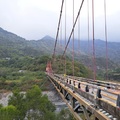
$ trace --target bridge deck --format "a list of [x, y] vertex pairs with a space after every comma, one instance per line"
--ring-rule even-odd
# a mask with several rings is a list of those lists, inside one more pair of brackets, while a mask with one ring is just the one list
[[[96, 85], [93, 85], [86, 82], [82, 82], [78, 80], [75, 80], [71, 78], [60, 75], [47, 74], [48, 77], [54, 85], [57, 90], [60, 94], [68, 106], [69, 108], [72, 112], [76, 119], [81, 119], [78, 113], [81, 112], [79, 113], [83, 112], [87, 120], [88, 119], [89, 119], [91, 114], [94, 114], [96, 120], [98, 119], [99, 120], [119, 120], [120, 118], [120, 111], [119, 107], [116, 106], [117, 94], [107, 90], [104, 90], [104, 88], [102, 85], [102, 98], [98, 98], [96, 97], [97, 89], [98, 89]], [[86, 92], [85, 90], [85, 86], [88, 85], [89, 85], [89, 92]], [[80, 83], [81, 84], [81, 88], [78, 88], [78, 84]], [[92, 89], [94, 89], [94, 94], [92, 93]], [[71, 84], [70, 82], [71, 80]], [[89, 112], [89, 116], [88, 114]]]

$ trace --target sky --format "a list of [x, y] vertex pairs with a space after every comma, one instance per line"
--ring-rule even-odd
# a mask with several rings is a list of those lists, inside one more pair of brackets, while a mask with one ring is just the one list
[[[60, 11], [62, 0], [0, 0], [0, 27], [1, 27], [6, 30], [16, 34], [28, 40], [36, 40], [40, 39], [45, 36], [48, 35], [54, 38], [56, 37], [57, 30]], [[106, 0], [106, 13], [107, 27], [107, 31], [108, 41], [120, 41], [120, 9], [119, 4], [120, 6], [120, 0]], [[80, 34], [80, 39], [87, 39], [88, 37], [88, 7], [87, 1], [89, 1], [89, 36], [91, 40], [92, 38], [92, 20], [91, 16], [92, 16], [91, 10], [92, 12], [91, 6], [92, 8], [92, 0], [84, 0], [84, 3], [81, 12], [79, 20], [79, 23], [76, 24], [75, 33], [75, 38], [79, 37], [78, 36], [78, 32], [79, 26], [78, 24], [80, 24], [80, 31], [79, 36]], [[100, 39], [105, 40], [105, 31], [104, 4], [104, 0], [94, 0], [95, 30], [95, 39]], [[73, 0], [67, 0], [64, 4], [62, 17], [59, 35], [59, 39], [60, 38], [64, 39], [65, 35], [65, 5], [66, 7], [66, 34], [68, 38], [69, 36], [72, 28], [73, 22]], [[75, 20], [82, 0], [74, 0], [74, 18]]]

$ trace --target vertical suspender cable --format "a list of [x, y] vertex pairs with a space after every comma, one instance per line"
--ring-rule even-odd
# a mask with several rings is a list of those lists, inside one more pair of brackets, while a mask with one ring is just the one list
[[78, 45], [79, 55], [80, 53], [80, 17], [79, 15], [78, 22]]
[[[78, 22], [78, 54], [80, 57], [80, 17], [79, 15]], [[81, 68], [80, 67], [80, 69], [81, 69]]]
[[[66, 45], [66, 0], [65, 1], [65, 47]], [[65, 59], [64, 57], [65, 61], [65, 72], [64, 72], [66, 76], [66, 53], [65, 55]]]
[[[90, 33], [89, 32], [90, 32], [89, 28], [90, 30], [89, 19], [90, 18], [89, 11], [89, 0], [87, 0], [87, 13], [88, 23], [88, 58], [91, 54], [90, 41], [90, 35], [89, 37]], [[90, 61], [88, 65], [89, 69], [91, 69], [91, 63]], [[91, 62], [91, 57], [90, 60]]]
[[[63, 25], [62, 27], [63, 23], [62, 25], [62, 20], [61, 18], [60, 29], [60, 41], [59, 39], [60, 43], [59, 45], [60, 47], [61, 52], [62, 50], [63, 45], [62, 38], [63, 40], [62, 36], [63, 32], [62, 34]], [[63, 70], [63, 75], [64, 73], [63, 62], [63, 58], [61, 57], [59, 57], [59, 59], [60, 63], [59, 61], [60, 66]], [[60, 54], [60, 53], [59, 52], [59, 54]]]
[[61, 19], [61, 23], [60, 32], [61, 30], [60, 37], [60, 47], [62, 51], [62, 21]]
[[92, 22], [93, 32], [92, 30], [93, 34], [92, 33], [93, 41], [93, 66], [94, 74], [93, 72], [94, 76], [94, 80], [96, 80], [96, 65], [95, 52], [95, 44], [94, 31], [94, 0], [92, 0]]
[[[62, 52], [62, 20], [61, 18], [61, 22], [60, 26], [61, 24], [60, 31], [60, 49]], [[60, 65], [63, 69], [63, 63], [61, 58], [60, 61]]]
[[[73, 33], [73, 49], [72, 58], [73, 58], [72, 62], [73, 74], [74, 77], [74, 30]], [[73, 27], [74, 25], [74, 0], [73, 1]]]
[[[81, 53], [80, 48], [80, 17], [79, 15], [78, 22], [78, 55], [80, 56]], [[81, 69], [81, 68], [82, 67], [78, 68]]]
[[87, 0], [87, 9], [88, 21], [88, 56], [90, 52], [90, 48], [89, 39], [89, 0]]
[[106, 45], [106, 81], [108, 78], [108, 49], [107, 36], [107, 28], [106, 15], [106, 0], [104, 0], [104, 12], [105, 24], [105, 33]]

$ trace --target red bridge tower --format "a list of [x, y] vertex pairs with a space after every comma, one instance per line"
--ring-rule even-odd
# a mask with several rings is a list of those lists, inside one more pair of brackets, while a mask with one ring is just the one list
[[47, 62], [46, 71], [48, 73], [52, 73], [51, 61], [49, 61]]

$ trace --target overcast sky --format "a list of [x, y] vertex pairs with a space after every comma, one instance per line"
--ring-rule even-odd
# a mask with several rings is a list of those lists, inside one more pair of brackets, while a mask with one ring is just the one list
[[[62, 0], [0, 0], [0, 27], [1, 27], [6, 30], [14, 33], [20, 36], [29, 40], [33, 40], [32, 39], [36, 40], [40, 39], [46, 35], [49, 35], [55, 38], [57, 30], [58, 22], [60, 11], [61, 4]], [[120, 0], [106, 0], [107, 4], [107, 23], [108, 37], [108, 41], [120, 41]], [[94, 0], [95, 2], [95, 38], [104, 40], [105, 36], [104, 33], [104, 0]], [[85, 0], [81, 13], [80, 22], [80, 35], [81, 39], [87, 39], [87, 30], [88, 32], [87, 25], [87, 0]], [[66, 0], [67, 6], [66, 4], [67, 16], [67, 36], [69, 36], [71, 31], [72, 25], [72, 2], [73, 0]], [[93, 0], [89, 0], [89, 11], [90, 16], [89, 20], [90, 28], [90, 38], [92, 38], [92, 32], [91, 11], [91, 1]], [[75, 3], [75, 19], [77, 14], [80, 4], [82, 0], [74, 0]], [[65, 6], [63, 10], [62, 25], [62, 29], [63, 29], [61, 34], [64, 39], [64, 32], [65, 10]], [[75, 37], [77, 38], [78, 29], [78, 25], [77, 24], [75, 31]]]

